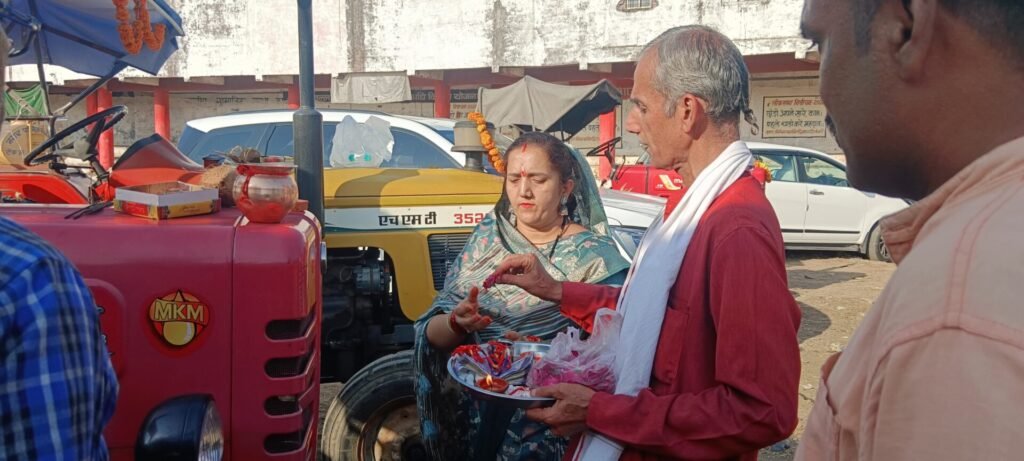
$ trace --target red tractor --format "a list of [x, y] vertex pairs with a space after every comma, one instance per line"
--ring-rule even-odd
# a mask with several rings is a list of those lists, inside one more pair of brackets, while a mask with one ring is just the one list
[[[101, 327], [121, 387], [115, 412], [104, 434], [113, 460], [315, 460], [319, 400], [322, 244], [318, 216], [310, 212], [291, 212], [278, 224], [254, 224], [233, 207], [211, 214], [180, 219], [154, 220], [122, 214], [107, 208], [117, 187], [178, 181], [200, 183], [206, 172], [158, 135], [136, 141], [108, 171], [98, 160], [97, 139], [125, 116], [124, 107], [114, 107], [91, 116], [53, 135], [16, 165], [0, 166], [0, 213], [45, 238], [73, 262], [95, 296]], [[44, 61], [100, 77], [100, 81], [73, 101], [77, 103], [128, 65], [154, 73], [176, 46], [175, 37], [181, 35], [180, 18], [161, 0], [149, 0], [150, 16], [167, 25], [166, 50], [131, 55], [111, 52], [110, 42], [118, 37], [113, 3], [29, 0], [10, 3], [0, 10], [0, 20], [14, 43], [9, 63], [36, 62], [41, 70]], [[77, 27], [61, 28], [60, 18], [83, 18]], [[310, 201], [322, 200], [322, 189]]]
[[[121, 388], [117, 408], [105, 434], [113, 460], [149, 459], [148, 454], [170, 449], [197, 454], [220, 442], [226, 459], [314, 459], [319, 393], [320, 270], [321, 250], [319, 223], [310, 213], [291, 213], [281, 224], [252, 224], [231, 208], [211, 215], [161, 221], [123, 215], [84, 202], [84, 197], [59, 174], [50, 173], [0, 172], [0, 188], [17, 191], [20, 198], [0, 204], [0, 213], [47, 239], [74, 262], [92, 291], [100, 313], [101, 326]], [[157, 135], [138, 141], [114, 167], [109, 179], [91, 192], [97, 195], [109, 184], [147, 184], [198, 178], [185, 157]], [[42, 191], [65, 191], [62, 195]]]

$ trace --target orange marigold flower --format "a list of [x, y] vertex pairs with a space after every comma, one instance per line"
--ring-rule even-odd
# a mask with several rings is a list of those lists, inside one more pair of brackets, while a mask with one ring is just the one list
[[166, 26], [162, 24], [152, 25], [147, 7], [147, 0], [134, 0], [134, 21], [132, 21], [128, 9], [129, 0], [111, 0], [116, 7], [115, 18], [118, 23], [118, 33], [126, 51], [131, 54], [138, 54], [144, 42], [151, 50], [158, 51], [162, 46], [165, 38]]
[[501, 173], [505, 173], [505, 164], [500, 154], [500, 150], [496, 147], [493, 136], [489, 131], [485, 119], [481, 113], [477, 112], [472, 112], [467, 115], [468, 119], [476, 123], [478, 132], [480, 136], [481, 143], [487, 152], [488, 158], [497, 171]]

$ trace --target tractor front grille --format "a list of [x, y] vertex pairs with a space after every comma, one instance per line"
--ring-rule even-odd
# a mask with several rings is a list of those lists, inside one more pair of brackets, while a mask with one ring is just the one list
[[468, 240], [471, 234], [467, 233], [460, 233], [456, 234], [435, 234], [428, 237], [428, 243], [433, 281], [435, 290], [439, 291], [443, 289], [446, 276], [450, 268], [462, 251]]

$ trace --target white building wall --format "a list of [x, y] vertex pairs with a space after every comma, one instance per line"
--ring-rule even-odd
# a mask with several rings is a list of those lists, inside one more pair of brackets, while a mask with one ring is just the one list
[[[736, 41], [744, 54], [791, 53], [807, 47], [797, 32], [803, 0], [660, 0], [654, 9], [630, 12], [616, 10], [617, 0], [567, 2], [560, 0], [314, 0], [315, 65], [318, 73], [388, 72], [620, 62], [633, 60], [641, 46], [669, 27], [694, 23], [712, 25]], [[293, 75], [298, 73], [296, 2], [291, 0], [169, 0], [182, 16], [187, 35], [181, 39], [181, 51], [172, 57], [158, 75], [166, 77], [192, 77], [246, 75]], [[11, 81], [34, 80], [35, 71], [21, 66], [11, 74]], [[56, 81], [83, 77], [56, 70], [48, 70]], [[126, 71], [123, 76], [144, 76], [138, 71]]]

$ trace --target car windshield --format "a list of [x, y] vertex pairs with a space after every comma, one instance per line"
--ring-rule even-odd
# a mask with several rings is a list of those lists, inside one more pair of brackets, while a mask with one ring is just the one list
[[[262, 151], [265, 155], [290, 158], [294, 156], [293, 126], [289, 123], [248, 125], [219, 128], [206, 133], [192, 128], [186, 128], [178, 147], [190, 158], [199, 163], [207, 156], [222, 156], [236, 146], [252, 147]], [[439, 146], [419, 133], [396, 127], [390, 127], [389, 131], [393, 141], [391, 157], [378, 166], [382, 168], [458, 168], [462, 166]], [[323, 140], [324, 168], [331, 168], [339, 166], [331, 164], [331, 155], [339, 123], [328, 122], [323, 124]]]
[[455, 140], [454, 133], [454, 129], [442, 129], [433, 127], [429, 127], [434, 131], [443, 137], [448, 141], [454, 144]]
[[179, 150], [184, 153], [190, 153], [192, 150], [200, 140], [204, 133], [190, 126], [186, 125], [180, 137], [179, 136], [178, 146]]

